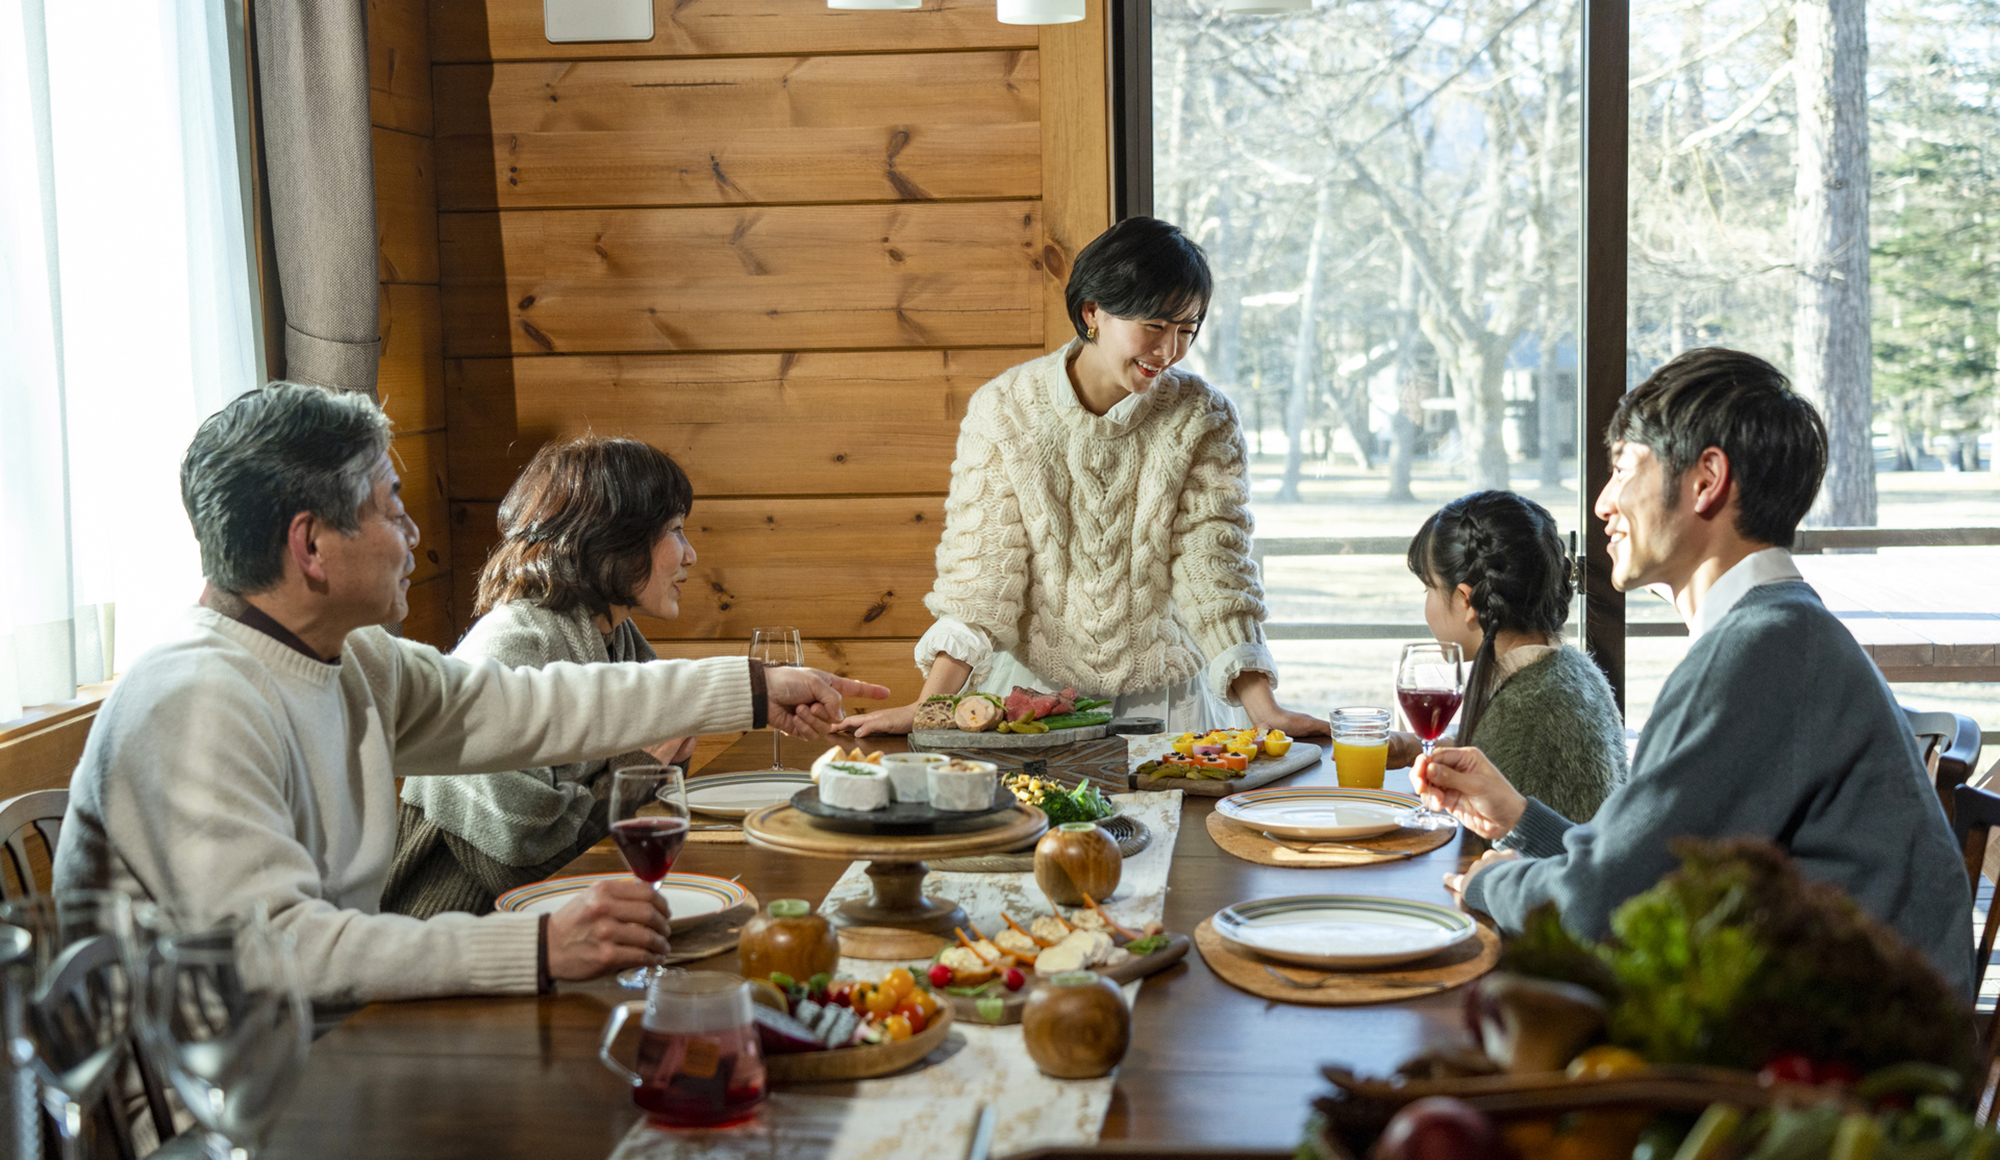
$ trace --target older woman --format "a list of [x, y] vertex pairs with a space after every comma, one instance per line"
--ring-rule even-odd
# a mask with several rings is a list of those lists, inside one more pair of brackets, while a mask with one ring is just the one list
[[[654, 660], [656, 656], [631, 618], [635, 612], [666, 620], [678, 616], [680, 585], [697, 557], [683, 530], [693, 499], [690, 480], [668, 455], [640, 441], [589, 437], [541, 448], [504, 499], [498, 515], [503, 538], [481, 573], [474, 612], [480, 617], [452, 655], [469, 660], [494, 659], [509, 667]], [[606, 804], [610, 771], [626, 764], [685, 761], [695, 742], [687, 737], [607, 760], [518, 770], [479, 778], [425, 778], [406, 781], [400, 810], [397, 848], [383, 902], [384, 909], [421, 917], [447, 911], [490, 912], [499, 893], [545, 878], [609, 833]]]
[[1200, 326], [1213, 286], [1204, 253], [1175, 226], [1149, 218], [1131, 218], [1112, 227], [1079, 253], [1065, 296], [1077, 337], [1061, 350], [1006, 371], [974, 394], [961, 427], [934, 587], [925, 604], [937, 620], [917, 645], [915, 660], [927, 679], [918, 703], [847, 718], [842, 726], [860, 734], [909, 732], [924, 697], [971, 688], [1003, 694], [1018, 685], [1111, 698], [1118, 714], [1145, 713], [1204, 728], [1233, 723], [1243, 711], [1255, 726], [1323, 734], [1325, 722], [1284, 709], [1275, 698], [1275, 666], [1260, 630], [1266, 607], [1251, 549], [1246, 446], [1231, 403], [1197, 376], [1176, 369]]

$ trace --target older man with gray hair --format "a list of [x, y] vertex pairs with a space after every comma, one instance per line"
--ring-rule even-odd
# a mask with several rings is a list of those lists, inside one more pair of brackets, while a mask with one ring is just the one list
[[373, 1000], [469, 993], [527, 993], [657, 960], [668, 950], [669, 917], [659, 895], [639, 880], [599, 883], [552, 915], [446, 913], [423, 921], [378, 910], [398, 831], [395, 778], [492, 772], [602, 758], [677, 737], [764, 727], [817, 735], [842, 718], [841, 694], [882, 699], [888, 690], [807, 669], [768, 669], [741, 658], [508, 669], [492, 661], [473, 666], [379, 628], [404, 616], [418, 533], [400, 501], [387, 418], [366, 398], [283, 382], [242, 396], [201, 425], [182, 464], [182, 491], [210, 586], [178, 636], [135, 661], [103, 706], [77, 769], [55, 876], [58, 887], [109, 887], [165, 903], [196, 923], [262, 903], [278, 925], [295, 933], [306, 985], [315, 1002], [337, 1009]]

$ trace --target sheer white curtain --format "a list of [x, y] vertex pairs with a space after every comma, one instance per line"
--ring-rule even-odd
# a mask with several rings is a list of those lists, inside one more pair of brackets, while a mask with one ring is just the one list
[[248, 139], [240, 5], [214, 0], [0, 0], [0, 189], [0, 721], [110, 675], [171, 630], [172, 617], [201, 590], [198, 555], [178, 497], [178, 462], [199, 420], [260, 380], [247, 174]]

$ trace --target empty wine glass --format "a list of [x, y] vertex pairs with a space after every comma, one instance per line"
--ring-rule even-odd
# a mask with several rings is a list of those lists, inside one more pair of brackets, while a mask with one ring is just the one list
[[[652, 885], [666, 877], [686, 840], [690, 821], [682, 771], [676, 766], [641, 765], [623, 768], [615, 772], [609, 804], [612, 837], [633, 875]], [[665, 967], [630, 968], [619, 975], [619, 983], [630, 989], [647, 989]]]
[[260, 1148], [300, 1080], [311, 1039], [312, 1017], [297, 964], [293, 933], [275, 928], [261, 912], [248, 917], [230, 917], [205, 928], [162, 932], [147, 953], [149, 969], [138, 1021], [145, 1050], [207, 1134], [208, 1153], [217, 1160], [249, 1160]]
[[[1462, 654], [1458, 644], [1437, 642], [1404, 645], [1396, 672], [1396, 694], [1400, 706], [1422, 744], [1422, 752], [1428, 756], [1460, 706], [1463, 696]], [[1420, 799], [1417, 806], [1397, 817], [1401, 825], [1421, 829], [1438, 829], [1453, 824], [1450, 818], [1427, 807]]]
[[[802, 645], [798, 629], [791, 627], [760, 628], [754, 631], [749, 653], [750, 658], [761, 661], [766, 668], [798, 667], [803, 665]], [[786, 770], [780, 753], [781, 731], [772, 725], [773, 751], [772, 771]]]
[[101, 1097], [123, 1057], [135, 990], [126, 962], [131, 935], [131, 906], [125, 895], [107, 891], [69, 890], [0, 903], [0, 923], [26, 931], [32, 974], [22, 1018], [26, 1063], [40, 1085], [42, 1104], [56, 1125], [64, 1160], [83, 1157], [83, 1122], [88, 1108]]

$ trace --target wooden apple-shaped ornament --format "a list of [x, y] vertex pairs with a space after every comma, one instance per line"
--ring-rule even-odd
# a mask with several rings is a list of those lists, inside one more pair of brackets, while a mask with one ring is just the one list
[[827, 918], [814, 913], [804, 899], [776, 899], [746, 923], [739, 938], [739, 958], [744, 978], [765, 980], [774, 972], [783, 973], [802, 983], [817, 974], [834, 972], [840, 955], [837, 937]]
[[1042, 1073], [1058, 1079], [1084, 1079], [1105, 1076], [1123, 1059], [1130, 1042], [1130, 1014], [1117, 983], [1091, 970], [1059, 973], [1029, 993], [1021, 1014], [1024, 1045]]
[[1097, 824], [1086, 822], [1062, 823], [1050, 830], [1038, 841], [1033, 858], [1034, 875], [1041, 889], [1054, 903], [1067, 906], [1085, 905], [1085, 894], [1093, 901], [1107, 900], [1117, 888], [1122, 874], [1122, 857], [1116, 844]]

